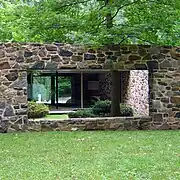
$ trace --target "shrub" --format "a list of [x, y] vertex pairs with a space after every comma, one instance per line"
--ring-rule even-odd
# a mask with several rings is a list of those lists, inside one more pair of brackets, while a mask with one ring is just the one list
[[102, 101], [102, 100], [98, 101], [97, 101], [92, 108], [93, 115], [94, 114], [100, 116], [108, 116], [110, 114], [111, 110], [111, 101], [107, 100]]
[[91, 97], [90, 98], [90, 99], [88, 103], [88, 104], [91, 108], [97, 101], [100, 101], [99, 97], [93, 96]]
[[[97, 101], [93, 107], [92, 110], [93, 114], [95, 114], [97, 116], [110, 116], [111, 110], [111, 101], [107, 100], [103, 100], [105, 101]], [[133, 109], [129, 106], [125, 104], [120, 104], [120, 116], [133, 116]]]
[[71, 112], [68, 114], [69, 118], [82, 118], [91, 117], [95, 117], [91, 110], [87, 110], [83, 109], [84, 110], [78, 110], [74, 112]]
[[133, 116], [133, 109], [129, 106], [126, 104], [120, 104], [120, 116]]
[[48, 113], [49, 115], [49, 110], [48, 106], [47, 106], [43, 104], [39, 104], [35, 102], [31, 102], [33, 101], [29, 102], [28, 103], [28, 118], [38, 118], [45, 117]]
[[[68, 114], [69, 116], [69, 118], [78, 118], [95, 117], [101, 117], [110, 116], [111, 110], [111, 101], [107, 100], [103, 100], [105, 101], [97, 101], [93, 106], [91, 110], [86, 110], [86, 109], [75, 111], [77, 112], [72, 112]], [[133, 109], [129, 106], [126, 104], [120, 104], [120, 116], [133, 116]]]

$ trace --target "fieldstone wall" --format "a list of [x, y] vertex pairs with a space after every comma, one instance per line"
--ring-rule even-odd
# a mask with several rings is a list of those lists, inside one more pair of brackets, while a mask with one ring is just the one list
[[171, 127], [180, 128], [180, 51], [180, 47], [172, 47], [168, 46], [162, 47], [158, 46], [126, 45], [112, 45], [96, 49], [71, 45], [58, 44], [32, 44], [7, 43], [3, 44], [0, 44], [0, 131], [5, 133], [9, 129], [18, 124], [22, 125], [28, 123], [27, 116], [27, 70], [51, 70], [74, 69], [78, 70], [95, 69], [99, 70], [103, 69], [112, 70], [149, 70], [149, 87], [150, 91], [149, 95], [150, 115], [152, 118], [154, 127], [159, 127], [166, 126], [168, 130]]
[[[15, 70], [11, 69], [2, 69], [0, 72], [0, 132], [3, 132], [7, 130], [11, 125], [16, 124], [23, 124], [27, 122], [28, 121], [27, 112], [27, 87], [26, 89], [27, 83], [27, 75], [26, 71]], [[3, 67], [6, 68], [6, 66]]]
[[141, 117], [143, 116], [139, 117], [117, 117], [111, 118], [113, 117], [103, 118], [83, 118], [64, 120], [54, 120], [48, 121], [43, 119], [39, 121], [29, 120], [27, 124], [22, 125], [18, 124], [14, 125], [13, 128], [9, 128], [7, 132], [24, 131], [71, 131], [84, 130], [82, 131], [93, 130], [146, 130], [151, 129], [153, 128], [152, 123], [152, 118], [147, 116]]

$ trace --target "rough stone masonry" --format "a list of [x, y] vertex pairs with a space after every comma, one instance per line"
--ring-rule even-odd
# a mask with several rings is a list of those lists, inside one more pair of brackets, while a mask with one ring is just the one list
[[80, 46], [56, 43], [57, 44], [20, 43], [2, 43], [0, 46], [0, 132], [9, 132], [13, 130], [17, 130], [24, 131], [29, 123], [27, 115], [27, 69], [42, 70], [81, 69], [88, 69], [131, 70], [149, 70], [149, 87], [150, 91], [149, 96], [149, 102], [151, 121], [148, 128], [151, 129], [180, 129], [180, 47], [139, 45], [112, 45], [95, 49], [91, 47], [84, 47]]

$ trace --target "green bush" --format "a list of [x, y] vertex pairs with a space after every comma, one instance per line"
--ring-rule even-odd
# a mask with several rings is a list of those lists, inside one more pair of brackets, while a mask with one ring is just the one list
[[107, 100], [102, 101], [101, 99], [100, 101], [98, 101], [93, 105], [92, 110], [93, 114], [97, 115], [98, 116], [108, 116], [110, 114], [111, 110], [111, 101]]
[[[97, 116], [110, 116], [111, 110], [111, 101], [107, 100], [103, 100], [105, 101], [97, 101], [93, 107], [92, 108], [93, 115], [94, 114]], [[133, 116], [133, 109], [129, 106], [125, 104], [120, 104], [120, 116]]]
[[[93, 106], [91, 110], [84, 110], [86, 109], [75, 111], [77, 112], [72, 112], [68, 114], [69, 118], [78, 118], [95, 117], [103, 117], [110, 116], [111, 110], [111, 101], [107, 100], [103, 100], [105, 101], [97, 101]], [[133, 116], [133, 109], [129, 106], [126, 104], [120, 104], [120, 116]]]
[[125, 104], [120, 104], [120, 116], [133, 116], [133, 110], [129, 105]]
[[83, 109], [84, 110], [76, 110], [78, 111], [68, 113], [69, 118], [82, 118], [91, 117], [95, 117], [91, 110], [87, 110]]
[[28, 118], [40, 118], [45, 117], [48, 113], [49, 115], [49, 110], [48, 106], [47, 106], [43, 104], [39, 104], [35, 102], [31, 101], [32, 102], [28, 102]]

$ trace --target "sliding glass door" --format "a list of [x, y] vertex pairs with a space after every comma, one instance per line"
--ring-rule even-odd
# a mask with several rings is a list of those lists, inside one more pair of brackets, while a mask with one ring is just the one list
[[31, 100], [35, 101], [40, 103], [40, 102], [44, 103], [51, 104], [51, 77], [49, 76], [41, 76], [34, 74], [33, 75], [31, 74], [29, 79], [31, 79], [31, 82], [28, 81], [28, 99]]
[[72, 99], [71, 94], [72, 94], [71, 83], [71, 76], [62, 76], [58, 75], [58, 91], [57, 96], [58, 94], [58, 100], [57, 98], [58, 102], [56, 103], [61, 104], [71, 104], [71, 97]]
[[72, 102], [72, 86], [71, 88], [72, 82], [72, 76], [70, 75], [63, 75], [56, 73], [38, 73], [32, 72], [28, 74], [28, 99], [32, 101], [34, 101], [38, 103], [42, 103], [47, 104], [51, 106], [56, 106], [57, 109], [59, 106], [63, 106], [68, 107], [66, 106], [71, 106]]

